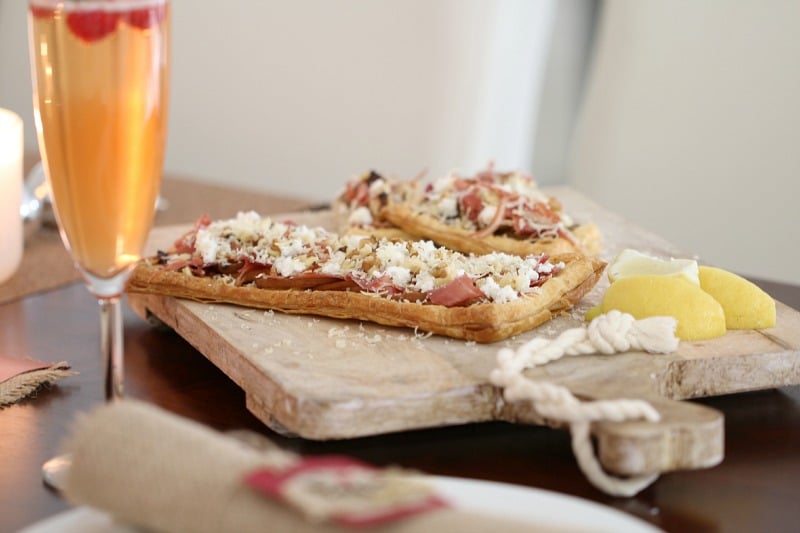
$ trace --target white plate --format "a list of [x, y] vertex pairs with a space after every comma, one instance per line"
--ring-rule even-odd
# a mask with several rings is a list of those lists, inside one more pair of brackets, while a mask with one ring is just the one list
[[[539, 489], [500, 483], [458, 478], [434, 476], [425, 479], [434, 484], [439, 494], [456, 506], [525, 523], [529, 522], [539, 527], [548, 526], [574, 531], [646, 533], [653, 533], [661, 531], [652, 525], [609, 507], [575, 497]], [[86, 507], [79, 507], [58, 514], [23, 529], [20, 533], [133, 533], [141, 530], [117, 523], [105, 512]]]
[[523, 523], [529, 522], [540, 527], [550, 526], [555, 530], [562, 529], [572, 531], [647, 533], [664, 532], [650, 524], [613, 508], [572, 496], [540, 489], [502, 483], [439, 476], [430, 478], [439, 493], [455, 505], [472, 511], [514, 520]]

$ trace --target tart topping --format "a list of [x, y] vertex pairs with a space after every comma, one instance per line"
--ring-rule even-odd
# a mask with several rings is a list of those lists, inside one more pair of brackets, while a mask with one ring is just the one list
[[477, 302], [509, 302], [535, 291], [550, 277], [558, 274], [564, 267], [563, 263], [551, 263], [545, 255], [522, 257], [500, 253], [479, 256], [467, 255], [438, 247], [431, 241], [395, 242], [357, 235], [339, 236], [323, 229], [275, 221], [248, 211], [232, 219], [211, 222], [208, 218], [201, 219], [192, 231], [180, 238], [169, 253], [159, 253], [159, 263], [169, 270], [187, 269], [194, 275], [222, 275], [232, 284], [254, 283], [261, 287], [287, 286], [278, 279], [295, 280], [288, 286], [297, 288], [322, 287], [341, 290], [351, 288], [395, 298], [447, 306], [466, 305]]

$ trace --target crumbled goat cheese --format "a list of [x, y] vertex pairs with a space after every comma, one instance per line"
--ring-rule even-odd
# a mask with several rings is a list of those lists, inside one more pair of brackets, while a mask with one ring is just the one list
[[437, 207], [441, 216], [445, 218], [449, 218], [458, 216], [458, 206], [456, 198], [452, 197], [444, 197], [438, 202]]
[[489, 301], [506, 302], [518, 299], [520, 295], [536, 291], [530, 285], [539, 280], [541, 274], [550, 274], [555, 266], [547, 262], [539, 264], [539, 257], [522, 257], [501, 253], [496, 253], [474, 256], [436, 247], [432, 241], [394, 242], [359, 235], [337, 236], [322, 229], [275, 222], [267, 218], [263, 219], [251, 212], [239, 214], [235, 219], [214, 222], [196, 233], [195, 249], [206, 264], [228, 264], [232, 262], [248, 261], [273, 267], [273, 273], [286, 278], [304, 273], [312, 266], [315, 272], [342, 277], [351, 276], [367, 283], [387, 276], [396, 287], [402, 290], [429, 292], [445, 285], [463, 275], [470, 276]]
[[348, 224], [356, 226], [367, 226], [372, 224], [374, 220], [372, 214], [368, 208], [364, 206], [360, 206], [352, 211], [348, 219]]
[[485, 226], [489, 225], [497, 212], [497, 206], [491, 205], [485, 205], [481, 211], [478, 215], [478, 222]]
[[304, 271], [306, 267], [304, 263], [298, 259], [291, 257], [280, 257], [275, 260], [274, 266], [279, 275], [286, 277], [289, 277]]

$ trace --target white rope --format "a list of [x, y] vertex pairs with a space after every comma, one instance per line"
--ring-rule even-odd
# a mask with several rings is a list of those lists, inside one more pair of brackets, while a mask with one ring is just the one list
[[626, 478], [611, 476], [604, 471], [597, 458], [591, 440], [590, 428], [592, 422], [603, 421], [619, 422], [633, 420], [660, 421], [660, 414], [648, 403], [641, 400], [622, 399], [581, 402], [565, 387], [548, 382], [531, 380], [522, 374], [526, 368], [542, 365], [565, 356], [599, 353], [608, 355], [633, 350], [639, 350], [651, 353], [669, 353], [677, 349], [679, 340], [674, 334], [677, 322], [673, 317], [654, 317], [640, 320], [618, 311], [612, 311], [595, 318], [587, 327], [575, 328], [564, 331], [556, 339], [535, 338], [520, 347], [516, 351], [506, 348], [500, 350], [497, 355], [498, 367], [489, 374], [491, 383], [503, 389], [504, 399], [508, 402], [531, 402], [535, 410], [543, 417], [569, 425], [572, 438], [572, 446], [579, 466], [592, 484], [610, 494], [618, 496], [633, 496], [657, 479], [658, 474]]

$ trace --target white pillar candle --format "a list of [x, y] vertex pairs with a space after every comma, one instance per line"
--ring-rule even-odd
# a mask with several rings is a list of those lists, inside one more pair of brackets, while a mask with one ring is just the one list
[[21, 118], [13, 112], [0, 108], [0, 284], [10, 278], [17, 270], [21, 261], [23, 249], [23, 227], [20, 209], [22, 192], [23, 126]]

